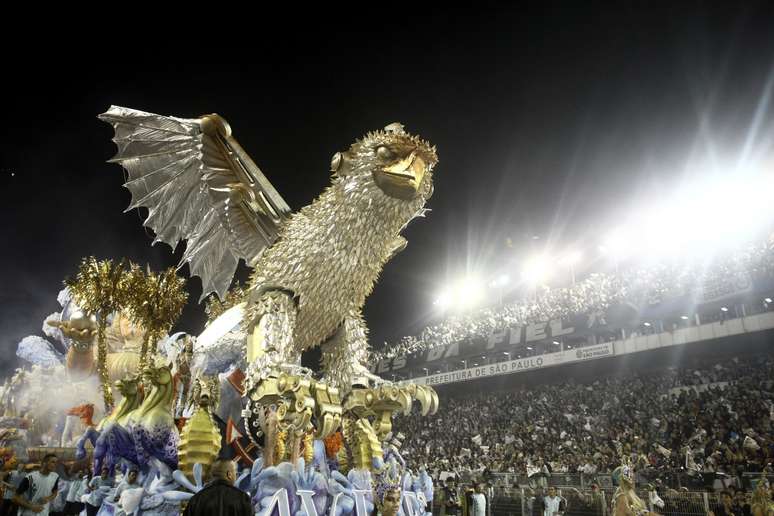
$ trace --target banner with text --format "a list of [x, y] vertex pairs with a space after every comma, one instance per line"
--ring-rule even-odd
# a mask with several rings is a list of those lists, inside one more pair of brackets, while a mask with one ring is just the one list
[[487, 377], [528, 371], [580, 361], [614, 356], [614, 347], [612, 342], [570, 350], [492, 364], [415, 378], [400, 383], [410, 383], [430, 385], [435, 385], [455, 383]]
[[522, 345], [573, 336], [586, 335], [607, 327], [606, 315], [600, 312], [590, 313], [570, 318], [536, 322], [521, 326], [505, 328], [491, 333], [485, 337], [465, 340], [444, 345], [434, 346], [427, 350], [404, 356], [381, 360], [372, 366], [371, 371], [376, 374], [381, 374], [427, 363], [476, 354], [485, 354], [495, 350], [508, 349], [518, 345]]

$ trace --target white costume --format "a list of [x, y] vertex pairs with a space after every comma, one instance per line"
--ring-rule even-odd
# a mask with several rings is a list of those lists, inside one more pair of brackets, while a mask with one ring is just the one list
[[558, 496], [551, 497], [547, 495], [544, 499], [544, 503], [545, 507], [544, 512], [544, 516], [554, 516], [560, 512], [560, 505], [562, 498]]
[[20, 507], [19, 509], [18, 516], [48, 516], [50, 503], [43, 503], [43, 499], [51, 495], [57, 485], [59, 478], [56, 473], [51, 472], [46, 475], [41, 474], [38, 470], [27, 475], [22, 481], [19, 488], [21, 491], [20, 496], [30, 503], [43, 506], [43, 511], [36, 513]]

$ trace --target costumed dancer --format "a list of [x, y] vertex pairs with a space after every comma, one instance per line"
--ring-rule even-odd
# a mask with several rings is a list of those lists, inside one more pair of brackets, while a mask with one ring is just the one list
[[59, 475], [54, 472], [58, 461], [57, 456], [53, 454], [48, 454], [43, 457], [40, 469], [29, 474], [22, 480], [12, 501], [19, 507], [18, 516], [48, 516], [50, 503], [58, 494]]
[[751, 507], [751, 512], [752, 516], [774, 516], [774, 503], [769, 482], [764, 478], [759, 481], [753, 493]]
[[181, 430], [185, 421], [186, 409], [190, 403], [190, 390], [192, 383], [192, 374], [191, 367], [193, 363], [193, 341], [191, 337], [186, 335], [183, 340], [181, 347], [176, 356], [173, 374], [173, 378], [176, 394], [174, 404], [174, 417], [178, 425], [179, 430]]
[[543, 510], [544, 516], [558, 516], [563, 514], [566, 509], [566, 500], [560, 496], [558, 496], [555, 487], [552, 486], [548, 488], [548, 493], [543, 500], [544, 512]]
[[135, 489], [141, 487], [138, 480], [139, 471], [135, 466], [128, 471], [126, 475], [119, 484], [115, 492], [111, 498], [111, 501], [116, 504], [115, 516], [124, 516], [126, 513], [120, 505], [121, 494], [128, 489]]
[[77, 475], [70, 483], [66, 497], [66, 501], [63, 513], [68, 516], [78, 515], [84, 510], [85, 506], [81, 499], [89, 481], [87, 474], [85, 470], [80, 470]]
[[400, 468], [392, 467], [387, 467], [383, 472], [375, 477], [375, 508], [373, 514], [375, 516], [397, 516], [400, 511], [402, 497]]
[[68, 480], [64, 478], [59, 478], [58, 494], [51, 502], [49, 512], [50, 516], [63, 516], [66, 504], [66, 500], [71, 484], [75, 481]]
[[3, 480], [3, 496], [2, 505], [0, 505], [0, 516], [11, 516], [16, 514], [16, 506], [13, 501], [13, 498], [20, 484], [25, 476], [24, 468], [24, 464], [18, 463], [15, 470], [5, 473]]
[[88, 496], [86, 502], [86, 510], [87, 516], [96, 516], [107, 494], [114, 486], [114, 480], [110, 475], [110, 471], [108, 467], [102, 467], [100, 476], [92, 478], [88, 485]]
[[613, 473], [613, 478], [618, 480], [618, 487], [613, 496], [613, 516], [641, 516], [654, 515], [655, 513], [650, 512], [647, 505], [635, 492], [635, 472], [630, 458], [623, 455], [621, 450], [619, 452], [622, 456], [622, 465], [615, 469]]

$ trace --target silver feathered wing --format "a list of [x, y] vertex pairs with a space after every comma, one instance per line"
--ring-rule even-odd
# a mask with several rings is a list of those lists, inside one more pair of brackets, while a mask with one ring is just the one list
[[175, 248], [182, 239], [188, 242], [179, 266], [188, 263], [192, 274], [201, 277], [203, 289], [202, 298], [215, 291], [222, 300], [229, 287], [240, 258], [251, 266], [264, 250], [276, 240], [279, 228], [291, 212], [290, 208], [234, 138], [227, 123], [217, 115], [207, 115], [197, 119], [185, 119], [158, 115], [116, 106], [98, 117], [113, 126], [118, 152], [111, 161], [120, 163], [128, 172], [126, 186], [132, 194], [132, 202], [126, 211], [145, 206], [149, 215], [143, 223], [157, 234], [153, 242], [162, 241]]

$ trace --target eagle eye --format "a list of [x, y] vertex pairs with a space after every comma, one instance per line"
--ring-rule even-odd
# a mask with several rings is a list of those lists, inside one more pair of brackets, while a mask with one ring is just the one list
[[382, 145], [376, 149], [376, 154], [380, 159], [385, 160], [391, 160], [395, 158], [396, 154], [386, 146]]

